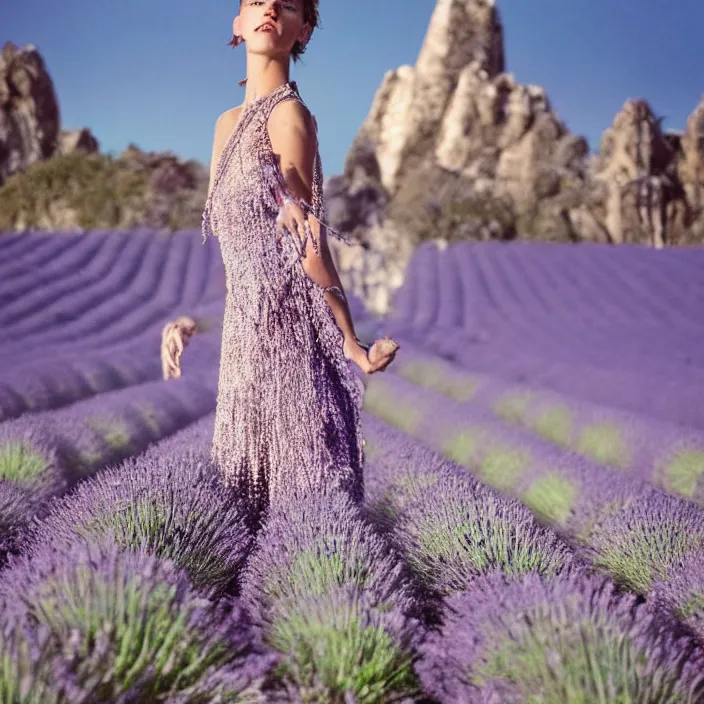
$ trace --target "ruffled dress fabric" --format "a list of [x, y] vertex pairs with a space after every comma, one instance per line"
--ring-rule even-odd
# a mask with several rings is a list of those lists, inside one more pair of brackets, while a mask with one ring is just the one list
[[[343, 354], [343, 335], [324, 296], [325, 290], [310, 278], [304, 270], [305, 243], [276, 221], [293, 199], [307, 216], [316, 217], [326, 234], [350, 243], [346, 237], [325, 223], [320, 154], [316, 153], [311, 204], [294, 198], [288, 190], [270, 142], [267, 121], [276, 103], [294, 98], [304, 104], [292, 80], [246, 106], [217, 163], [212, 191], [205, 205], [202, 223], [203, 243], [211, 235], [217, 236], [225, 266], [227, 286], [214, 431], [210, 453], [227, 483], [239, 488], [257, 511], [280, 499], [328, 488], [345, 490], [358, 504], [363, 500], [364, 445], [361, 426], [363, 386]], [[307, 222], [304, 236], [311, 237], [317, 253], [319, 246]]]

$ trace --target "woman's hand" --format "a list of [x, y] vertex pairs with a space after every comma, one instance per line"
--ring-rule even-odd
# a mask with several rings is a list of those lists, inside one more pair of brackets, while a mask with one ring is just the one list
[[384, 371], [393, 360], [393, 356], [381, 360], [376, 364], [372, 364], [368, 357], [368, 350], [359, 343], [356, 338], [346, 338], [343, 344], [343, 353], [346, 358], [350, 359], [356, 363], [364, 373], [368, 375], [378, 371]]
[[279, 204], [279, 211], [276, 218], [277, 230], [277, 238], [280, 242], [285, 235], [285, 230], [287, 230], [297, 239], [297, 250], [305, 256], [307, 235], [307, 227], [311, 229], [311, 234], [313, 238], [316, 251], [317, 251], [317, 241], [315, 237], [320, 235], [313, 231], [314, 220], [313, 216], [306, 213], [298, 201], [286, 194], [277, 193], [277, 201]]

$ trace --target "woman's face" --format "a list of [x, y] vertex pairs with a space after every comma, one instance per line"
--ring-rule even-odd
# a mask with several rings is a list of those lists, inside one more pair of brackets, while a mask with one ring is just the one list
[[[250, 51], [267, 53], [284, 51], [289, 54], [297, 40], [305, 41], [307, 37], [307, 25], [303, 20], [303, 0], [243, 0], [239, 14], [235, 19], [233, 25], [234, 33], [243, 37]], [[275, 26], [270, 28], [261, 27], [265, 23], [270, 23]]]

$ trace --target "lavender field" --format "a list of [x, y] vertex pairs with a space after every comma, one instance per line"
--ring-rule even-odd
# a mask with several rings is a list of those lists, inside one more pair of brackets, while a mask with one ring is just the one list
[[[233, 490], [224, 488], [210, 460], [226, 280], [217, 242], [187, 231], [165, 236], [146, 231], [0, 237], [0, 702], [11, 704], [122, 702], [424, 702], [481, 704], [700, 703], [704, 695], [704, 251], [536, 244], [460, 244], [442, 250], [428, 242], [418, 248], [386, 320], [366, 318], [359, 300], [351, 301], [358, 334], [368, 340], [387, 331], [402, 345], [390, 370], [364, 378], [365, 504], [361, 509], [333, 491], [286, 500], [257, 525]], [[184, 352], [182, 378], [163, 381], [159, 353], [162, 326], [180, 315], [192, 315], [201, 329]]]

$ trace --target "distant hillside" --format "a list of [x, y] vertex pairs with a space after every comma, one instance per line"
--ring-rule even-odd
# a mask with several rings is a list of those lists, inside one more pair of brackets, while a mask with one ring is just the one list
[[14, 230], [35, 229], [52, 231], [75, 231], [91, 229], [125, 229], [141, 226], [171, 230], [199, 228], [203, 206], [207, 194], [208, 172], [204, 166], [194, 161], [185, 162], [168, 153], [145, 153], [132, 145], [116, 158], [98, 153], [55, 154], [47, 160], [35, 163], [9, 179], [0, 190], [0, 230]]
[[8, 41], [0, 53], [0, 232], [33, 229], [55, 231], [79, 231], [89, 229], [122, 229], [140, 226], [171, 230], [199, 228], [203, 206], [207, 195], [208, 167], [193, 160], [185, 161], [170, 152], [143, 152], [133, 143], [118, 157], [100, 154], [98, 140], [87, 129], [65, 130], [60, 129], [60, 112], [52, 81], [36, 48], [31, 44], [21, 48]]

